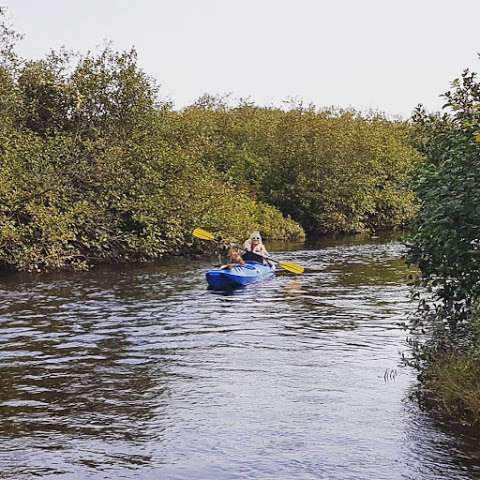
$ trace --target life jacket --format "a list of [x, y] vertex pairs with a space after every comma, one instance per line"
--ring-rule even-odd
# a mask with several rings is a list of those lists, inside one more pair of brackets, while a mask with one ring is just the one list
[[263, 244], [260, 244], [255, 247], [252, 246], [250, 241], [248, 239], [244, 245], [244, 250], [241, 256], [244, 261], [253, 261], [264, 264], [267, 262], [263, 254], [262, 256], [263, 250]]

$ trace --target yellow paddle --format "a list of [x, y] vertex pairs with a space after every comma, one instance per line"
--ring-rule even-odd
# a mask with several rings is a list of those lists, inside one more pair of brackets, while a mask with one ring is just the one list
[[[291, 262], [278, 261], [274, 260], [270, 257], [266, 258], [266, 259], [278, 264], [283, 269], [295, 274], [304, 274], [304, 267], [295, 263]], [[195, 228], [192, 233], [194, 237], [204, 240], [211, 241], [217, 241], [215, 235], [205, 230], [200, 228]]]
[[215, 236], [211, 233], [207, 231], [200, 228], [195, 228], [192, 233], [194, 237], [204, 240], [213, 241], [215, 240]]

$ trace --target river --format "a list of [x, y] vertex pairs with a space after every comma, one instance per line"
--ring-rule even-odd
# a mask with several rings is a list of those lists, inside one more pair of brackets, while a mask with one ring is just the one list
[[480, 477], [480, 450], [477, 439], [440, 423], [421, 410], [408, 397], [415, 384], [415, 372], [399, 363], [401, 352], [408, 352], [405, 332], [399, 325], [415, 307], [410, 300], [400, 242], [377, 239], [348, 238], [309, 245], [277, 246], [276, 258], [295, 261], [315, 270], [300, 277], [285, 274], [228, 295], [208, 291], [203, 276], [213, 259], [169, 261], [162, 265], [101, 268], [85, 273], [5, 276], [0, 281], [0, 479], [160, 479], [164, 480], [255, 479], [369, 479], [472, 479]]

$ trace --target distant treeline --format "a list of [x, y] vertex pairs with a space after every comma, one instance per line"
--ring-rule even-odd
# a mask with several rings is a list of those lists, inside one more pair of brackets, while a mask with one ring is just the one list
[[5, 268], [32, 270], [83, 268], [98, 262], [150, 260], [167, 254], [184, 252], [192, 248], [191, 230], [199, 225], [238, 240], [257, 228], [268, 238], [302, 239], [306, 233], [349, 232], [397, 226], [409, 221], [415, 209], [414, 195], [406, 186], [407, 177], [420, 157], [408, 143], [408, 125], [376, 115], [364, 115], [351, 111], [322, 111], [297, 105], [288, 110], [259, 107], [245, 102], [229, 108], [220, 99], [206, 96], [182, 111], [175, 111], [169, 103], [159, 101], [156, 83], [138, 68], [135, 51], [119, 53], [107, 48], [98, 54], [74, 55], [64, 51], [53, 52], [39, 62], [22, 59], [15, 54], [16, 33], [2, 23], [0, 27], [0, 264]]
[[406, 123], [391, 121], [379, 114], [362, 114], [357, 112], [332, 109], [324, 110], [296, 105], [287, 111], [274, 108], [262, 108], [246, 102], [230, 108], [219, 98], [204, 96], [193, 105], [180, 112], [168, 111], [162, 115], [169, 123], [168, 135], [174, 135], [174, 142], [196, 156], [203, 165], [213, 168], [229, 181], [252, 193], [256, 199], [274, 206], [301, 224], [308, 234], [315, 235], [334, 232], [357, 232], [369, 229], [386, 228], [401, 225], [410, 220], [415, 210], [414, 194], [407, 188], [407, 180], [414, 166], [418, 163], [419, 155], [409, 144], [410, 130]]

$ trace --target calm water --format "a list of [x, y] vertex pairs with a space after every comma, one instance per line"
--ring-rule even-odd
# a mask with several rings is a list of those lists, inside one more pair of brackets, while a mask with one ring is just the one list
[[142, 268], [101, 269], [87, 274], [7, 277], [0, 281], [0, 473], [1, 479], [303, 479], [471, 479], [480, 477], [480, 451], [477, 440], [438, 425], [406, 398], [415, 381], [414, 372], [399, 366], [399, 353], [406, 350], [405, 333], [398, 325], [412, 309], [405, 281], [407, 272], [401, 260], [402, 248], [398, 243], [347, 241], [277, 252], [277, 258], [293, 260], [319, 270], [301, 277], [283, 275], [230, 295], [214, 293], [205, 289], [204, 274], [211, 262], [205, 260]]

